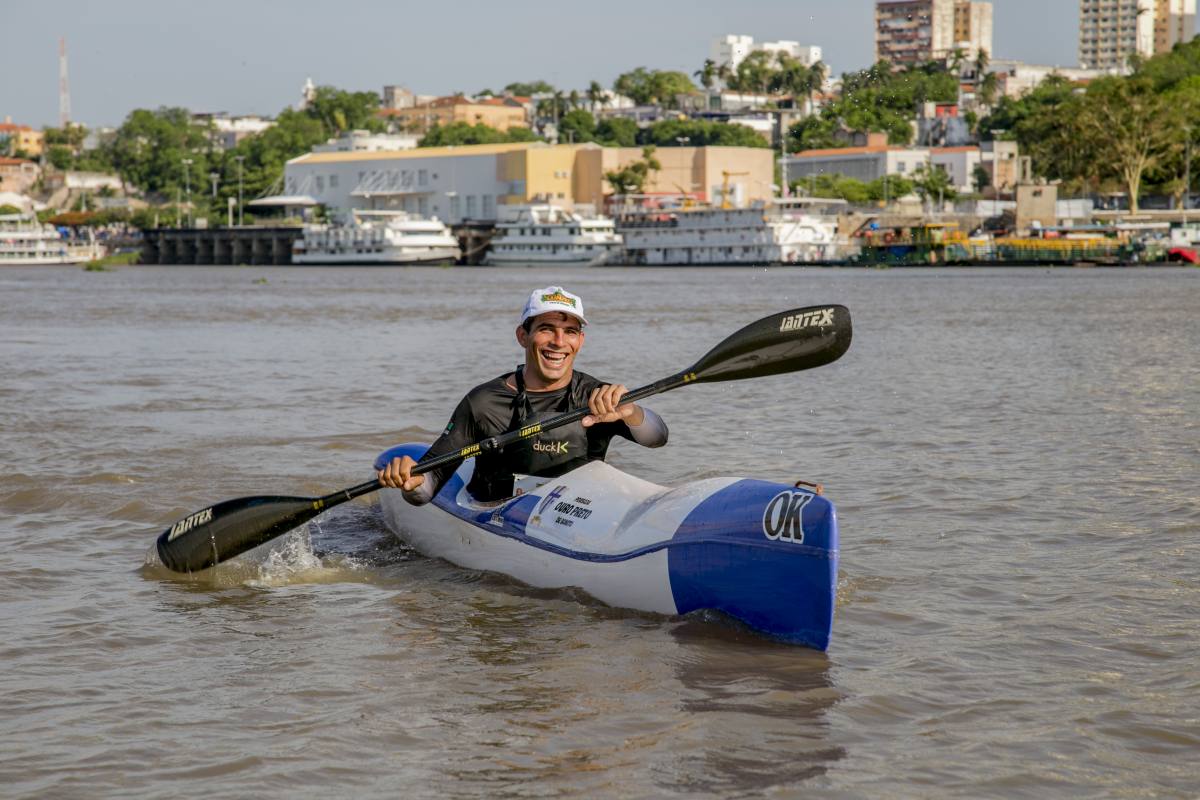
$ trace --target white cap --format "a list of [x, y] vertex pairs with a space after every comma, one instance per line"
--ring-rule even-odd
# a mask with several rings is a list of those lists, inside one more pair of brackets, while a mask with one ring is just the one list
[[526, 320], [548, 312], [562, 312], [577, 317], [584, 325], [588, 324], [584, 314], [582, 299], [559, 286], [550, 286], [531, 293], [523, 309], [520, 324], [524, 324]]

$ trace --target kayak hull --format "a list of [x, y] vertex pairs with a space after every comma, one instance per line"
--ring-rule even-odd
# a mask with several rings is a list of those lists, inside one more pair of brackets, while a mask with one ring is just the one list
[[[427, 506], [410, 506], [397, 489], [380, 490], [381, 508], [388, 528], [420, 552], [468, 568], [505, 574], [531, 586], [546, 588], [577, 587], [610, 606], [673, 615], [708, 609], [724, 613], [769, 636], [823, 650], [828, 648], [834, 608], [838, 549], [836, 511], [830, 500], [805, 489], [753, 479], [709, 478], [671, 489], [636, 478], [597, 460], [500, 504], [477, 504], [465, 489], [475, 462], [467, 460]], [[376, 459], [376, 469], [403, 454], [419, 460], [427, 446], [407, 443], [390, 449]]]

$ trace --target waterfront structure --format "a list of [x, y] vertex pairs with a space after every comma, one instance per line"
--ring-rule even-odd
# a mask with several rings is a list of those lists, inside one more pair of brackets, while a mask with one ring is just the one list
[[1174, 45], [1192, 39], [1195, 29], [1196, 0], [1080, 0], [1079, 63], [1083, 68], [1128, 70], [1130, 57], [1148, 57], [1170, 51]]
[[625, 210], [617, 217], [617, 229], [624, 239], [623, 260], [626, 264], [654, 266], [679, 265], [767, 265], [839, 261], [849, 257], [852, 247], [837, 240], [837, 216], [812, 213], [816, 206], [845, 206], [845, 201], [814, 198], [802, 198], [765, 204], [760, 202], [744, 208], [728, 208], [643, 205]]
[[[642, 148], [602, 147], [593, 143], [549, 145], [540, 141], [375, 152], [367, 151], [308, 153], [285, 164], [284, 194], [289, 197], [306, 197], [333, 210], [364, 209], [401, 210], [424, 217], [436, 216], [450, 223], [498, 221], [503, 206], [551, 203], [572, 211], [578, 203], [598, 207], [612, 190], [603, 176], [642, 159]], [[651, 172], [643, 189], [649, 194], [687, 194], [699, 200], [719, 196], [725, 184], [740, 203], [769, 198], [773, 195], [773, 152], [767, 148], [733, 147], [662, 147], [654, 153], [661, 167]]]
[[102, 247], [89, 237], [88, 241], [78, 242], [67, 240], [52, 226], [40, 224], [34, 219], [19, 214], [9, 215], [0, 215], [0, 266], [20, 266], [76, 264], [100, 258], [103, 254]]
[[339, 223], [305, 225], [302, 237], [294, 242], [291, 261], [295, 264], [367, 265], [453, 264], [462, 256], [458, 241], [440, 220], [416, 218], [402, 211], [350, 211]]
[[957, 192], [973, 192], [977, 167], [981, 166], [988, 171], [990, 182], [997, 190], [1008, 191], [1017, 183], [1019, 160], [1016, 142], [989, 142], [985, 149], [978, 146], [924, 147], [902, 147], [876, 143], [865, 146], [802, 151], [786, 158], [788, 183], [826, 175], [840, 175], [868, 183], [890, 175], [911, 178], [920, 170], [938, 169], [946, 173]]
[[520, 98], [510, 97], [489, 97], [470, 99], [460, 95], [437, 98], [424, 104], [393, 108], [380, 108], [380, 116], [394, 122], [408, 132], [422, 135], [436, 125], [444, 126], [461, 122], [473, 125], [481, 123], [505, 132], [510, 128], [529, 128], [527, 108]]
[[487, 262], [491, 264], [548, 264], [568, 266], [592, 266], [608, 262], [619, 252], [622, 242], [612, 219], [585, 212], [581, 205], [576, 212], [569, 212], [558, 206], [543, 204], [512, 207], [510, 217], [496, 225], [496, 238], [492, 239]]
[[972, 0], [877, 0], [875, 12], [875, 61], [886, 60], [897, 66], [910, 66], [933, 60], [946, 59], [957, 49], [968, 59], [976, 58], [981, 52], [992, 53], [993, 34], [992, 29], [993, 12], [991, 3]]
[[821, 60], [823, 55], [821, 47], [812, 45], [803, 45], [798, 42], [789, 40], [755, 43], [753, 37], [747, 35], [727, 34], [713, 39], [710, 45], [710, 60], [717, 65], [727, 65], [731, 71], [735, 71], [740, 63], [753, 52], [760, 51], [774, 55], [782, 53], [795, 59], [805, 66], [809, 66]]
[[12, 124], [11, 117], [6, 117], [4, 122], [0, 124], [0, 155], [14, 156], [19, 151], [32, 158], [42, 155], [44, 148], [44, 136], [42, 131], [35, 130], [27, 125]]
[[40, 176], [41, 171], [37, 163], [26, 159], [12, 158], [0, 156], [0, 191], [22, 194], [35, 184]]

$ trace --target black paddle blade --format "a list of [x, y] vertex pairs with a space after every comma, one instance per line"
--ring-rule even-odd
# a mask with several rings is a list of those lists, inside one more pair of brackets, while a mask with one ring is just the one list
[[161, 534], [157, 541], [157, 550], [162, 563], [174, 572], [195, 572], [229, 559], [268, 541], [300, 525], [323, 512], [328, 505], [320, 498], [268, 496], [253, 496], [225, 501], [181, 519]]
[[813, 368], [833, 362], [842, 356], [851, 345], [852, 327], [849, 309], [840, 305], [824, 305], [794, 309], [774, 314], [752, 323], [726, 338], [698, 361], [690, 370], [690, 382], [716, 382], [768, 376]]

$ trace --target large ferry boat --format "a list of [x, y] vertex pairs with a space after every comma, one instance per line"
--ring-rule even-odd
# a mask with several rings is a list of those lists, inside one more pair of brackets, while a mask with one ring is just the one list
[[532, 205], [515, 208], [515, 218], [497, 224], [497, 236], [491, 241], [488, 264], [544, 264], [588, 266], [605, 263], [618, 254], [622, 240], [612, 219], [577, 212], [569, 212], [560, 207], [551, 205]]
[[341, 223], [307, 225], [302, 235], [293, 245], [292, 264], [361, 265], [452, 264], [462, 256], [458, 240], [438, 218], [426, 219], [398, 211], [352, 210]]
[[34, 219], [20, 214], [0, 215], [0, 265], [47, 265], [78, 264], [98, 259], [104, 255], [103, 247], [91, 239], [81, 242], [65, 238], [54, 226], [39, 223]]
[[836, 214], [814, 212], [818, 207], [845, 202], [812, 198], [799, 198], [791, 200], [776, 200], [769, 205], [760, 203], [745, 208], [693, 207], [637, 207], [622, 213], [617, 219], [617, 229], [624, 238], [623, 263], [635, 265], [767, 265], [838, 262], [847, 259], [856, 248], [839, 240]]

